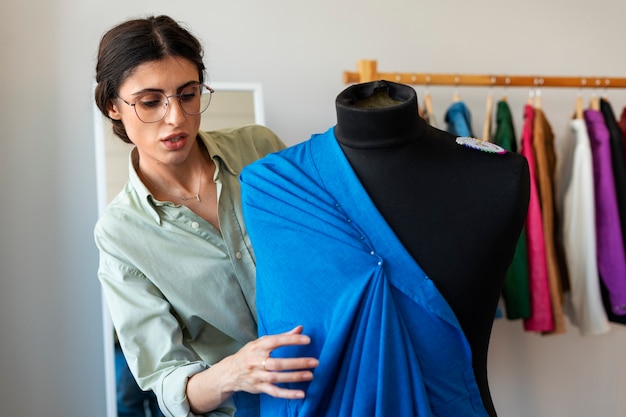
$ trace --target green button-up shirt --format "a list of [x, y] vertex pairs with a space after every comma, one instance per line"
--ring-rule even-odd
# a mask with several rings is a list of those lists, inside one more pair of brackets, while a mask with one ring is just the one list
[[[130, 152], [129, 179], [123, 189], [104, 211], [95, 228], [95, 240], [100, 253], [98, 276], [122, 347], [131, 369], [142, 389], [154, 389], [164, 414], [171, 416], [192, 416], [185, 393], [188, 378], [238, 350], [246, 343], [257, 337], [257, 316], [255, 304], [255, 258], [243, 221], [238, 176], [244, 166], [285, 146], [275, 134], [263, 126], [249, 126], [240, 128], [198, 133], [216, 166], [214, 180], [217, 184], [219, 231], [185, 206], [155, 199], [136, 174], [138, 155], [136, 149]], [[233, 415], [232, 402], [228, 402], [209, 416]]]

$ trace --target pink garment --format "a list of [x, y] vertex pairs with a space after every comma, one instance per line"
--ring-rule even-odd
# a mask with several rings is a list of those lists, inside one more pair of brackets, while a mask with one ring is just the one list
[[530, 196], [529, 207], [526, 222], [526, 231], [529, 265], [529, 283], [531, 298], [531, 316], [524, 320], [524, 327], [526, 331], [547, 332], [553, 331], [554, 327], [547, 268], [547, 263], [542, 216], [535, 176], [535, 161], [532, 143], [533, 138], [534, 110], [532, 106], [528, 104], [524, 108], [524, 121], [521, 139], [521, 154], [527, 158], [530, 175]]

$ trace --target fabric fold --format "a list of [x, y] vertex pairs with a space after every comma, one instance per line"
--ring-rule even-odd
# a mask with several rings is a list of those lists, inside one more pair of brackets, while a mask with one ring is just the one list
[[471, 351], [454, 313], [433, 283], [407, 252], [379, 213], [361, 185], [338, 145], [332, 127], [325, 134], [315, 135], [308, 141], [269, 156], [245, 168], [241, 175], [243, 210], [257, 260], [257, 302], [260, 335], [283, 332], [301, 323], [311, 339], [311, 345], [286, 347], [273, 351], [273, 356], [315, 356], [321, 362], [311, 383], [285, 385], [305, 389], [307, 398], [300, 400], [285, 400], [263, 395], [261, 399], [262, 415], [273, 416], [450, 416], [487, 417], [473, 373]]

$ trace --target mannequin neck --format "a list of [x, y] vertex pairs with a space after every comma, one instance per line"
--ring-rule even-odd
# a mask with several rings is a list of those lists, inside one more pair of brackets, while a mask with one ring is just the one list
[[418, 114], [417, 96], [414, 89], [405, 85], [384, 81], [377, 81], [369, 83], [359, 84], [347, 88], [336, 98], [337, 123], [335, 130], [335, 135], [339, 143], [343, 146], [361, 149], [370, 149], [400, 146], [411, 143], [419, 139], [425, 132], [427, 127], [426, 123]]

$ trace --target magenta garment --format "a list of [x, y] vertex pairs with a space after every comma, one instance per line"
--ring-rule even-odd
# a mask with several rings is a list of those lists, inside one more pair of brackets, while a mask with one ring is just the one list
[[534, 110], [532, 106], [527, 104], [524, 109], [524, 120], [521, 141], [521, 154], [527, 158], [530, 175], [530, 197], [526, 223], [526, 232], [529, 266], [529, 283], [531, 298], [531, 316], [524, 320], [524, 327], [526, 331], [547, 332], [553, 331], [554, 327], [547, 268], [547, 263], [542, 216], [535, 176], [535, 163], [532, 144], [534, 117]]
[[587, 127], [592, 151], [596, 218], [596, 240], [598, 267], [601, 279], [608, 290], [612, 313], [619, 315], [626, 315], [626, 259], [617, 202], [612, 166], [610, 142], [610, 134], [601, 111], [588, 109], [583, 112]]

